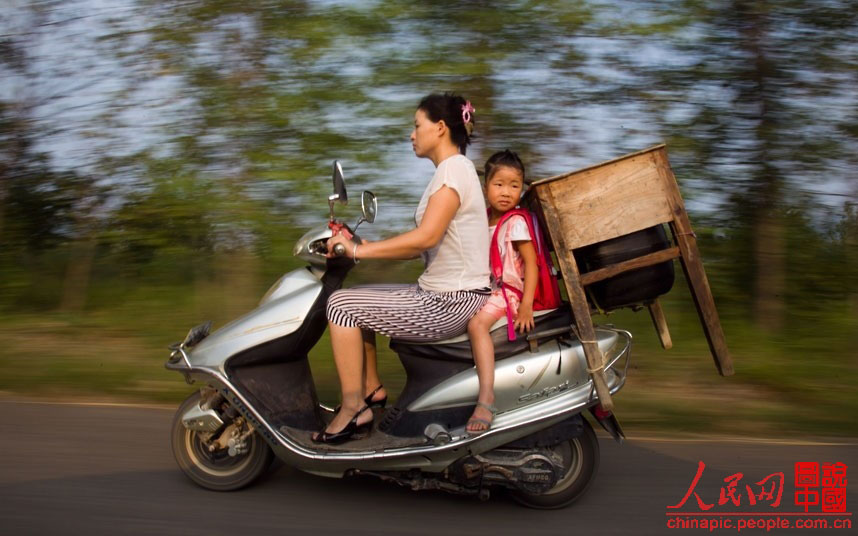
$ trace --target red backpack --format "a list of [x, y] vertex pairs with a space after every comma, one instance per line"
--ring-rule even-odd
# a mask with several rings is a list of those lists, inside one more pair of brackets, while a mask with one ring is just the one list
[[520, 208], [516, 208], [504, 214], [497, 223], [492, 237], [490, 249], [490, 264], [492, 275], [500, 284], [504, 298], [507, 304], [506, 314], [508, 322], [507, 327], [509, 340], [516, 340], [513, 318], [506, 291], [510, 291], [516, 294], [520, 300], [523, 294], [517, 289], [504, 285], [502, 276], [503, 266], [498, 239], [498, 235], [503, 223], [513, 216], [519, 215], [524, 218], [536, 250], [538, 271], [538, 281], [534, 296], [534, 311], [553, 309], [560, 306], [561, 302], [559, 289], [552, 260], [546, 246], [535, 216], [530, 211]]

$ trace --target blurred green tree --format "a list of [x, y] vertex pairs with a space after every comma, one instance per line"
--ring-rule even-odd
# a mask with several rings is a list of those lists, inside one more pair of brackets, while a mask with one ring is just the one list
[[[33, 111], [37, 104], [31, 96], [26, 95], [16, 100], [0, 100], [0, 245], [0, 270], [7, 275], [2, 278], [3, 295], [9, 300], [2, 305], [15, 306], [31, 300], [28, 290], [39, 286], [38, 276], [54, 268], [54, 259], [44, 254], [48, 251], [72, 242], [89, 226], [85, 214], [90, 214], [101, 197], [100, 192], [93, 177], [70, 170], [58, 170], [51, 166], [48, 153], [36, 147], [42, 133], [33, 117]], [[0, 69], [27, 77], [30, 66], [24, 43], [12, 36], [5, 36], [0, 43]], [[86, 275], [89, 269], [77, 270], [70, 266], [77, 263], [91, 264], [92, 247], [82, 251], [82, 256], [72, 257], [66, 281], [64, 304], [73, 307], [81, 306], [82, 294], [76, 289], [86, 289]]]
[[[717, 209], [697, 217], [727, 230], [730, 246], [715, 278], [728, 273], [728, 286], [720, 289], [730, 307], [744, 309], [758, 327], [774, 334], [786, 333], [788, 315], [813, 303], [817, 297], [797, 291], [790, 281], [825, 270], [800, 254], [833, 243], [826, 240], [797, 243], [792, 238], [815, 228], [818, 237], [824, 237], [828, 210], [839, 200], [831, 194], [854, 177], [856, 138], [848, 126], [855, 123], [854, 108], [849, 105], [858, 70], [854, 49], [858, 16], [851, 2], [831, 1], [822, 6], [787, 0], [744, 0], [709, 2], [692, 0], [668, 7], [657, 3], [644, 3], [650, 16], [629, 24], [629, 33], [663, 41], [663, 57], [657, 62], [643, 60], [637, 55], [620, 56], [615, 62], [636, 77], [629, 85], [658, 116], [658, 122], [670, 146], [672, 159], [692, 198], [701, 199]], [[790, 215], [805, 212], [801, 221]]]

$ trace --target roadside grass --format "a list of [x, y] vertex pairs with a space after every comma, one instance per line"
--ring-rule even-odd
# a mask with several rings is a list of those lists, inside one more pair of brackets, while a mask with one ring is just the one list
[[[794, 330], [780, 337], [763, 336], [747, 324], [729, 316], [722, 316], [736, 372], [732, 377], [719, 377], [689, 299], [676, 291], [662, 300], [675, 346], [667, 351], [661, 349], [647, 312], [620, 311], [607, 317], [595, 316], [597, 323], [611, 323], [633, 332], [635, 339], [627, 384], [615, 398], [618, 417], [628, 433], [710, 434], [785, 438], [855, 436], [858, 411], [858, 363], [856, 359], [856, 319], [833, 310], [828, 318], [819, 318], [816, 326], [825, 325], [827, 329]], [[0, 390], [7, 395], [25, 397], [176, 404], [196, 387], [187, 385], [181, 376], [162, 367], [168, 356], [167, 344], [182, 338], [191, 326], [211, 318], [217, 327], [255, 306], [256, 295], [241, 297], [213, 285], [209, 288], [142, 288], [129, 292], [120, 302], [78, 315], [56, 313], [0, 315]], [[321, 401], [337, 403], [338, 384], [326, 334], [310, 355], [311, 366]], [[385, 385], [393, 397], [404, 387], [405, 377], [397, 356], [387, 348], [387, 339], [379, 338], [379, 368]]]
[[791, 331], [788, 336], [774, 337], [762, 334], [747, 323], [723, 317], [725, 333], [734, 363], [735, 375], [728, 377], [719, 376], [695, 312], [674, 295], [669, 295], [663, 304], [673, 339], [673, 348], [666, 351], [661, 348], [647, 313], [624, 310], [611, 315], [608, 320], [631, 331], [635, 336], [632, 364], [626, 385], [616, 398], [618, 417], [636, 428], [672, 431], [676, 433], [709, 433], [775, 437], [794, 436], [858, 436], [855, 416], [858, 412], [858, 362], [855, 348], [856, 319], [843, 314], [840, 327], [820, 319], [819, 325], [827, 325], [825, 330]]

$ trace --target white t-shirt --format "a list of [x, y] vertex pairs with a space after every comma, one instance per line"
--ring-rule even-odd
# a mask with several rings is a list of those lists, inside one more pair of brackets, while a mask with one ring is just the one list
[[443, 186], [453, 189], [459, 197], [460, 205], [439, 244], [421, 254], [426, 268], [417, 282], [425, 290], [440, 292], [489, 288], [489, 242], [487, 212], [481, 186], [473, 163], [462, 154], [449, 157], [439, 164], [420, 201], [414, 218], [418, 226], [421, 222], [430, 197]]

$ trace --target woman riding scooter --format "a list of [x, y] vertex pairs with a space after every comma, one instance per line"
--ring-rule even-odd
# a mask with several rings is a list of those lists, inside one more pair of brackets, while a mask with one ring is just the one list
[[422, 256], [426, 269], [414, 285], [367, 285], [336, 291], [328, 300], [327, 313], [334, 357], [341, 385], [342, 407], [327, 427], [314, 436], [315, 441], [328, 444], [342, 443], [372, 423], [371, 406], [384, 406], [387, 396], [377, 374], [375, 332], [407, 341], [439, 340], [463, 333], [469, 320], [489, 298], [489, 241], [485, 202], [474, 165], [465, 155], [474, 124], [474, 107], [461, 96], [445, 93], [428, 95], [420, 101], [414, 117], [414, 128], [410, 137], [416, 156], [430, 159], [437, 168], [424, 192], [415, 215], [415, 229], [386, 240], [356, 243], [339, 234], [328, 240], [328, 252], [340, 243], [345, 247], [345, 255], [357, 262], [366, 259], [409, 259]]

